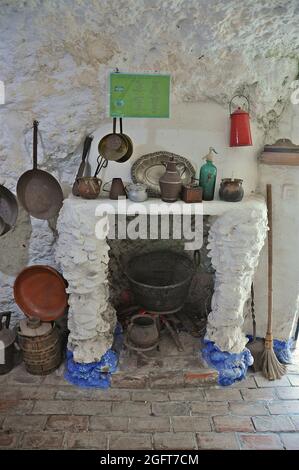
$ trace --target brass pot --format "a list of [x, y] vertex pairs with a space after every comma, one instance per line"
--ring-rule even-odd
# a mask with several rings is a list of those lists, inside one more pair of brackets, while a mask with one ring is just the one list
[[159, 338], [159, 332], [157, 326], [156, 321], [151, 315], [143, 314], [138, 314], [133, 316], [128, 327], [127, 333], [130, 341], [135, 347], [142, 349], [150, 348], [154, 346], [158, 342]]
[[87, 199], [96, 199], [100, 193], [102, 182], [99, 178], [95, 177], [81, 177], [77, 179], [78, 185], [78, 191], [81, 197]]
[[229, 202], [238, 202], [242, 200], [244, 193], [244, 191], [242, 185], [243, 180], [241, 179], [237, 179], [226, 178], [222, 179], [220, 184], [219, 195], [220, 199]]
[[122, 118], [120, 118], [120, 133], [116, 133], [116, 118], [113, 118], [113, 132], [104, 136], [100, 141], [98, 145], [98, 153], [108, 161], [117, 161], [121, 163], [128, 160], [132, 154], [133, 150], [133, 145], [131, 139], [126, 135], [122, 133]]

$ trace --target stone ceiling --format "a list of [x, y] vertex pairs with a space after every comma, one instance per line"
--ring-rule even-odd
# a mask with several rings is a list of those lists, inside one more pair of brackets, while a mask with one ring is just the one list
[[298, 76], [299, 38], [298, 32], [299, 16], [299, 0], [282, 1], [276, 0], [164, 0], [48, 0], [6, 1], [0, 0], [0, 56], [1, 62], [0, 79], [6, 84], [6, 105], [0, 107], [0, 158], [2, 178], [12, 187], [20, 173], [30, 165], [31, 122], [34, 117], [40, 119], [45, 155], [40, 155], [43, 167], [55, 172], [64, 182], [73, 177], [74, 169], [66, 170], [66, 163], [81, 142], [84, 135], [98, 127], [105, 118], [107, 101], [107, 72], [117, 67], [122, 71], [161, 71], [171, 73], [173, 81], [172, 96], [173, 102], [193, 102], [210, 99], [226, 106], [234, 92], [242, 91], [250, 96], [253, 114], [265, 128], [277, 120], [289, 98], [292, 83]]

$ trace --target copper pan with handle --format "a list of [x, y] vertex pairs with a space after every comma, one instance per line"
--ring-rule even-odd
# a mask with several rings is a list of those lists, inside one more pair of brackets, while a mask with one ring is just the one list
[[80, 196], [80, 193], [78, 187], [78, 178], [84, 177], [83, 176], [84, 172], [86, 163], [86, 159], [91, 147], [92, 139], [93, 141], [93, 136], [86, 136], [83, 146], [83, 149], [81, 162], [74, 182], [72, 188], [72, 194], [76, 196]]
[[17, 185], [17, 193], [18, 199], [26, 211], [32, 216], [38, 219], [46, 220], [56, 216], [62, 206], [63, 198], [63, 193], [60, 185], [56, 179], [52, 175], [47, 172], [37, 168], [37, 144], [38, 122], [34, 120], [33, 125], [33, 169], [26, 172], [19, 178]]
[[133, 150], [133, 145], [131, 139], [127, 135], [123, 134], [122, 129], [122, 118], [120, 118], [120, 131], [118, 134], [116, 131], [116, 118], [113, 118], [113, 132], [110, 134], [108, 134], [101, 139], [98, 145], [98, 149], [99, 155], [103, 158], [108, 161], [115, 161], [119, 163], [122, 163], [126, 161], [131, 157]]
[[117, 160], [117, 163], [124, 163], [132, 156], [133, 150], [133, 143], [131, 139], [128, 135], [123, 133], [123, 129], [122, 118], [120, 118], [120, 135], [121, 135], [127, 140], [128, 148], [127, 152], [126, 153], [121, 159]]

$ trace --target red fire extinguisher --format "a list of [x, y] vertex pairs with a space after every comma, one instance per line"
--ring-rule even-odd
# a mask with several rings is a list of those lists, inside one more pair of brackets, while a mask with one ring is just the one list
[[[249, 102], [247, 97], [243, 95], [235, 95], [231, 100], [229, 106], [231, 122], [230, 137], [230, 147], [248, 146], [252, 146], [252, 140], [250, 127], [249, 112]], [[239, 107], [232, 113], [231, 111], [232, 101], [237, 97], [242, 97], [246, 99], [247, 103], [248, 111], [245, 111]]]

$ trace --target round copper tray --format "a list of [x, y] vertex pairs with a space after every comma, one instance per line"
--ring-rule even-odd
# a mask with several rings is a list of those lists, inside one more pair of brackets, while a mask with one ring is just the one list
[[52, 321], [57, 319], [63, 315], [67, 306], [67, 298], [66, 287], [64, 279], [55, 269], [45, 265], [35, 265], [26, 268], [20, 272], [15, 281], [14, 286], [14, 297], [17, 304], [26, 316], [38, 318], [43, 321]]

